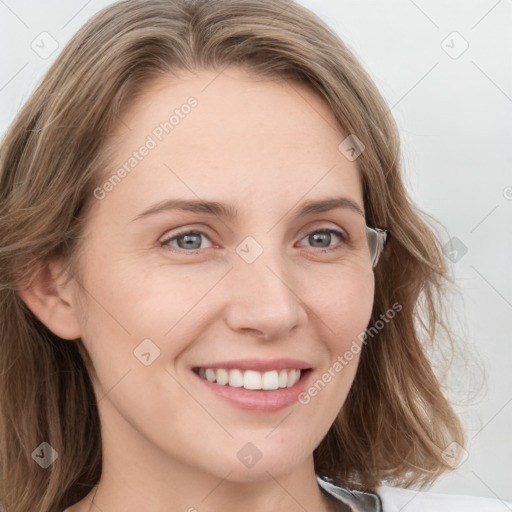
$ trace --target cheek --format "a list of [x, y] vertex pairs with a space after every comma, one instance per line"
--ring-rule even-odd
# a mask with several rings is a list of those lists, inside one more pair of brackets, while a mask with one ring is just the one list
[[[154, 369], [168, 366], [186, 350], [191, 341], [200, 336], [202, 324], [200, 320], [215, 314], [216, 300], [214, 288], [225, 272], [222, 268], [196, 273], [189, 267], [158, 266], [150, 270], [137, 268], [125, 261], [104, 258], [101, 264], [91, 262], [86, 270], [86, 280], [83, 284], [85, 308], [82, 308], [83, 330], [82, 340], [92, 360], [95, 371], [94, 380], [101, 396], [119, 383], [120, 388], [131, 390], [129, 395], [136, 396], [138, 388], [135, 384], [141, 371], [148, 377]], [[137, 358], [150, 351], [151, 364], [147, 367]], [[150, 382], [142, 380], [140, 389], [147, 387]], [[158, 387], [162, 384], [157, 380], [149, 386]]]
[[322, 288], [323, 292], [316, 291], [312, 297], [315, 307], [323, 323], [331, 351], [339, 352], [356, 337], [366, 329], [372, 313], [374, 297], [374, 272], [360, 269], [349, 272], [331, 273], [331, 279], [325, 281]]
[[317, 310], [321, 321], [324, 345], [327, 350], [323, 365], [319, 370], [314, 381], [299, 402], [305, 405], [313, 403], [323, 411], [319, 416], [323, 418], [322, 423], [325, 429], [334, 421], [336, 415], [343, 404], [349, 391], [356, 373], [365, 332], [371, 317], [374, 295], [374, 276], [372, 272], [361, 272], [347, 273], [342, 277], [332, 280], [329, 291], [324, 294], [323, 301], [318, 295]]

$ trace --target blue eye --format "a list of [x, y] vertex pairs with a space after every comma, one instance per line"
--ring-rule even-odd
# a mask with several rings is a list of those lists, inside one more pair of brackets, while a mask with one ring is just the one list
[[303, 239], [308, 239], [310, 243], [314, 244], [327, 242], [327, 246], [323, 245], [313, 245], [314, 248], [327, 249], [329, 250], [334, 249], [340, 248], [335, 246], [333, 247], [329, 245], [332, 240], [332, 235], [334, 235], [339, 238], [340, 238], [342, 242], [348, 242], [348, 237], [345, 233], [338, 230], [331, 229], [322, 229], [313, 231], [307, 235]]
[[[162, 247], [169, 247], [190, 255], [200, 253], [201, 247], [201, 237], [205, 237], [209, 240], [208, 235], [201, 231], [195, 231], [191, 230], [178, 233], [160, 242]], [[302, 240], [308, 239], [313, 248], [328, 250], [334, 250], [342, 248], [336, 245], [331, 246], [333, 235], [339, 238], [343, 242], [348, 243], [349, 239], [345, 232], [328, 228], [315, 230], [306, 235]]]
[[[198, 250], [201, 246], [201, 236], [208, 237], [206, 234], [200, 231], [185, 231], [172, 236], [161, 242], [161, 246], [168, 246], [172, 242], [176, 241], [178, 244], [177, 248], [182, 250], [191, 254], [195, 254], [199, 252]], [[175, 247], [173, 244], [171, 247]]]

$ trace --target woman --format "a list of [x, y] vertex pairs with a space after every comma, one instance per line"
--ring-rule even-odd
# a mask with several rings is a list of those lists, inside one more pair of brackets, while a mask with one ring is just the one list
[[424, 487], [457, 465], [465, 443], [461, 425], [442, 392], [422, 347], [443, 324], [440, 299], [448, 277], [439, 242], [408, 197], [401, 179], [399, 137], [388, 109], [368, 75], [336, 35], [308, 10], [282, 0], [248, 1], [129, 0], [112, 5], [93, 17], [68, 44], [6, 134], [1, 151], [2, 326], [1, 355], [1, 499], [5, 511], [79, 511], [382, 510], [498, 509], [495, 500], [443, 498], [397, 488]]

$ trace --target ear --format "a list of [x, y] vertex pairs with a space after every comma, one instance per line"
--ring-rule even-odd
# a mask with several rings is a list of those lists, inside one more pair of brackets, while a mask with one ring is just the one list
[[41, 322], [60, 338], [73, 340], [81, 337], [81, 330], [74, 300], [73, 290], [76, 284], [73, 278], [66, 280], [67, 272], [62, 272], [63, 267], [56, 263], [50, 263], [39, 269], [28, 285], [23, 287], [18, 290], [20, 297]]

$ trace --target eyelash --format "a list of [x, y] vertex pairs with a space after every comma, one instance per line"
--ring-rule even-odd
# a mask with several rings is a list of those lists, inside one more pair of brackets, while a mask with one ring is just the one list
[[[170, 246], [166, 246], [167, 243], [185, 235], [194, 234], [203, 235], [209, 239], [210, 237], [202, 231], [198, 230], [187, 230], [175, 234], [159, 242], [162, 247], [182, 254], [193, 255], [199, 254], [206, 249], [202, 249], [188, 251], [183, 249]], [[314, 230], [306, 234], [301, 240], [315, 233], [330, 234], [334, 234], [339, 237], [342, 241], [348, 244], [350, 241], [348, 236], [345, 232], [330, 228], [323, 228]], [[332, 247], [324, 248], [317, 248], [317, 252], [328, 252], [341, 249], [340, 245]]]

